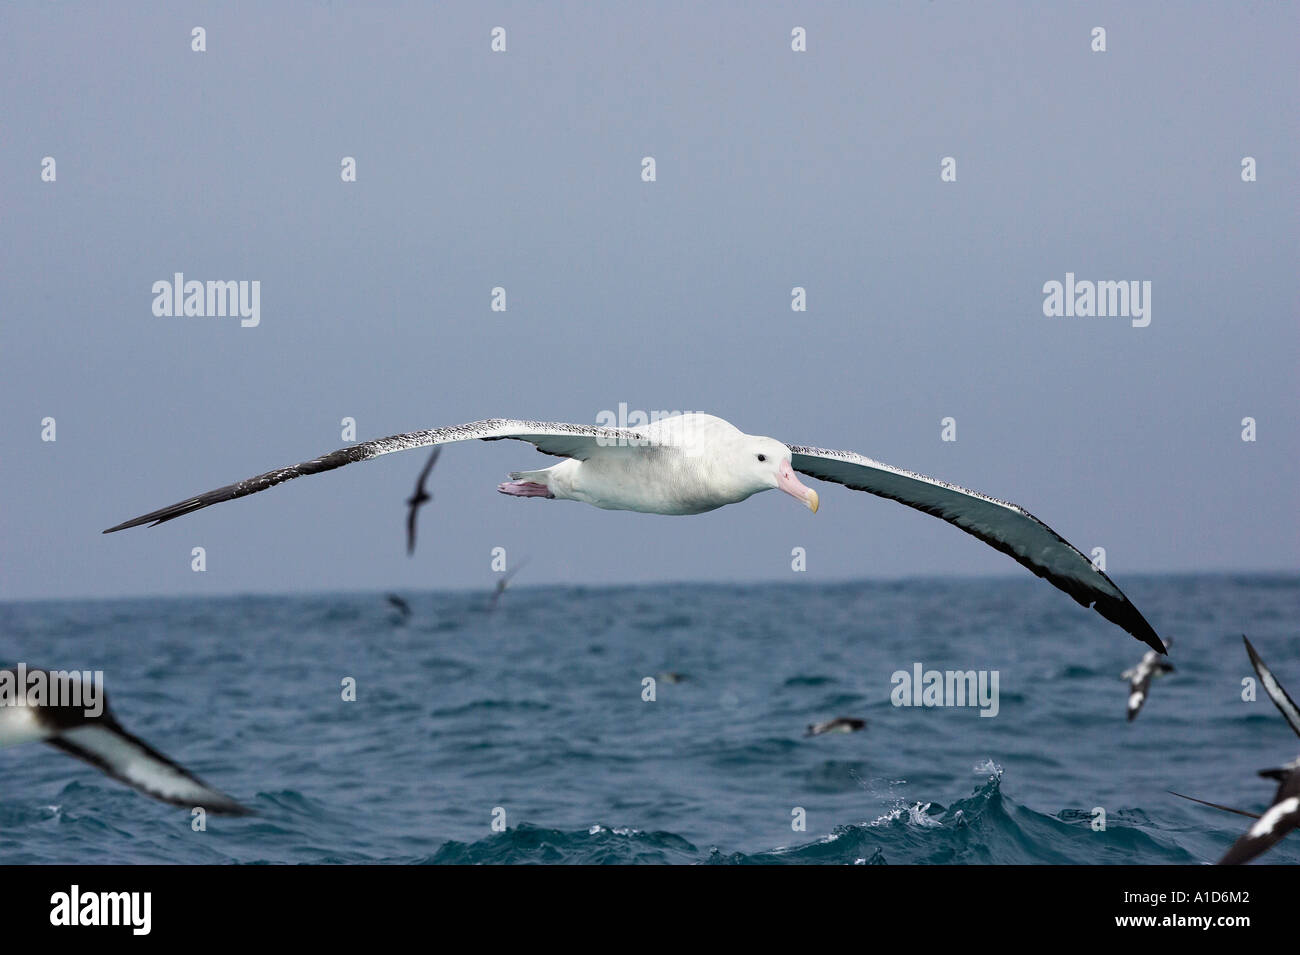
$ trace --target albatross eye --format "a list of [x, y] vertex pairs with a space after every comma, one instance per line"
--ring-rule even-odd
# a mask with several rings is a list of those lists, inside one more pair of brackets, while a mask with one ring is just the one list
[[760, 462], [765, 462], [766, 460], [765, 455], [761, 453], [757, 455], [757, 460]]

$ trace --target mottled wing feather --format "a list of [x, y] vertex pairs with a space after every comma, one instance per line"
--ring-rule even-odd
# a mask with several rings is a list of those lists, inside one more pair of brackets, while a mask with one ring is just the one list
[[1048, 526], [1019, 506], [920, 474], [893, 467], [852, 452], [792, 446], [792, 468], [804, 474], [884, 497], [943, 519], [1010, 556], [1038, 576], [1043, 577], [1085, 607], [1091, 606], [1102, 616], [1161, 653], [1166, 651], [1161, 639], [1117, 586], [1079, 551]]
[[260, 492], [297, 477], [319, 473], [398, 451], [462, 441], [511, 439], [530, 442], [546, 454], [583, 459], [598, 447], [627, 446], [629, 439], [646, 440], [644, 436], [630, 430], [559, 423], [498, 419], [488, 419], [457, 426], [399, 434], [353, 445], [298, 464], [273, 470], [193, 497], [132, 519], [107, 529], [102, 533], [110, 533], [144, 524], [156, 525], [209, 506]]

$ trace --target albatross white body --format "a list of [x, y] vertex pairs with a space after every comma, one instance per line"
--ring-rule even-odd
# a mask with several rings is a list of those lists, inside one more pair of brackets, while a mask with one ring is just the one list
[[671, 515], [697, 514], [735, 503], [766, 489], [781, 489], [816, 513], [819, 495], [799, 481], [795, 472], [890, 499], [944, 520], [996, 548], [1162, 654], [1165, 648], [1154, 630], [1110, 578], [1067, 541], [1023, 508], [972, 490], [875, 461], [857, 453], [784, 444], [774, 439], [747, 434], [713, 415], [693, 414], [668, 418], [638, 430], [514, 419], [487, 419], [462, 425], [399, 434], [353, 445], [295, 465], [279, 468], [184, 500], [109, 528], [105, 534], [145, 524], [160, 524], [209, 506], [262, 491], [285, 481], [404, 450], [472, 440], [516, 440], [531, 443], [542, 452], [568, 459], [551, 468], [516, 472], [497, 490], [512, 496], [575, 500], [603, 508]]
[[818, 494], [797, 481], [789, 465], [789, 448], [773, 439], [747, 435], [728, 422], [712, 415], [693, 414], [665, 418], [639, 430], [644, 439], [606, 444], [584, 459], [571, 458], [544, 470], [511, 473], [512, 482], [499, 485], [498, 490], [516, 496], [542, 496], [591, 504], [600, 508], [672, 515], [700, 514], [745, 499], [760, 491], [781, 487], [815, 511], [818, 504]]

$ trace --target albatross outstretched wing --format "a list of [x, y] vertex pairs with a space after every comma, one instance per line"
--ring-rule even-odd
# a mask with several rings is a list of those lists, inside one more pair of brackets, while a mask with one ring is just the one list
[[645, 436], [630, 430], [561, 423], [500, 419], [487, 419], [462, 425], [405, 433], [356, 444], [298, 464], [273, 470], [187, 499], [108, 528], [102, 533], [110, 533], [145, 524], [156, 525], [212, 505], [256, 493], [300, 476], [314, 474], [399, 451], [469, 440], [515, 439], [531, 443], [544, 453], [583, 460], [597, 448], [627, 446], [629, 441], [645, 443]]
[[1162, 654], [1166, 649], [1154, 630], [1116, 585], [1084, 555], [1036, 517], [1020, 507], [965, 488], [878, 462], [853, 452], [791, 446], [793, 469], [809, 476], [884, 497], [945, 520], [1008, 555], [1086, 607], [1091, 606], [1101, 615]]

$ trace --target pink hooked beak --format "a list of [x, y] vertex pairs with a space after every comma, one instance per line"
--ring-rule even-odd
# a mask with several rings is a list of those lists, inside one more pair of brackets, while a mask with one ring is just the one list
[[796, 476], [789, 461], [783, 461], [778, 471], [778, 488], [805, 504], [813, 513], [817, 512], [819, 505], [819, 497], [816, 491], [809, 488], [800, 482]]

